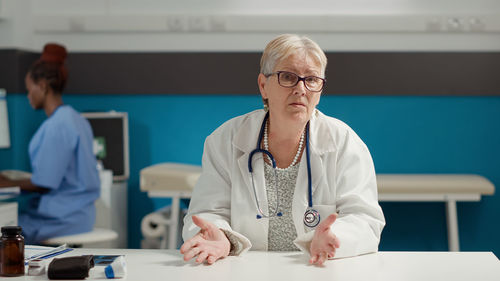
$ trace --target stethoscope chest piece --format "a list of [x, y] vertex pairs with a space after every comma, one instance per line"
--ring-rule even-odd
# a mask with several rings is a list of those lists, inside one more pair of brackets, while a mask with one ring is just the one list
[[305, 213], [303, 221], [306, 226], [312, 228], [316, 227], [319, 224], [320, 220], [320, 216], [319, 212], [311, 208], [308, 208]]

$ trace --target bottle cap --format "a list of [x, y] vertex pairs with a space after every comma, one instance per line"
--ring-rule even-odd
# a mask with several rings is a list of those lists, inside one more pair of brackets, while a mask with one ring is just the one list
[[126, 276], [127, 272], [126, 264], [125, 260], [123, 256], [118, 257], [118, 258], [105, 268], [105, 272], [106, 278], [110, 279], [115, 278], [121, 278]]
[[2, 234], [9, 235], [16, 235], [21, 234], [22, 230], [22, 227], [18, 226], [3, 226], [5, 227], [1, 227], [1, 230]]

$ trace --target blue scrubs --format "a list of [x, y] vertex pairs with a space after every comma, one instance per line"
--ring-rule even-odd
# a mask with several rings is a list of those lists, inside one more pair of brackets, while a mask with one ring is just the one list
[[30, 200], [26, 209], [19, 217], [19, 223], [22, 227], [27, 244], [35, 244], [49, 238], [92, 231], [95, 220], [95, 209], [94, 202], [100, 195], [100, 183], [96, 161], [93, 151], [93, 134], [88, 121], [84, 118], [69, 105], [63, 105], [58, 107], [52, 115], [46, 120], [42, 124], [31, 140], [29, 147], [29, 152], [32, 169], [32, 184], [49, 189], [47, 193], [39, 194]]

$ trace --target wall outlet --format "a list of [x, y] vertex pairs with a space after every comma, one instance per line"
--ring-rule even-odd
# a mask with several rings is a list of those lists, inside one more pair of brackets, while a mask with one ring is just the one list
[[173, 16], [168, 16], [167, 21], [167, 30], [171, 32], [183, 32], [187, 30], [187, 18], [186, 16], [178, 15], [171, 15]]

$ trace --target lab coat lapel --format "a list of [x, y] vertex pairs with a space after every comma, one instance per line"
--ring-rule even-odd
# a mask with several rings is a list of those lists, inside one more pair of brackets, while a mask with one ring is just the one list
[[[244, 182], [252, 196], [251, 200], [253, 200], [256, 206], [256, 199], [252, 184], [252, 177], [249, 171], [248, 163], [249, 155], [256, 147], [258, 137], [265, 114], [264, 110], [260, 113], [249, 116], [249, 118], [243, 122], [235, 136], [233, 143], [234, 146], [244, 153], [238, 158], [238, 166]], [[252, 159], [253, 178], [258, 200], [261, 208], [264, 213], [267, 214], [268, 205], [266, 191], [265, 187], [264, 164], [262, 153], [255, 153]], [[256, 210], [257, 213], [257, 205]]]
[[[312, 181], [312, 194], [314, 198], [314, 195], [316, 190], [323, 180], [324, 175], [323, 171], [325, 171], [325, 170], [323, 166], [322, 155], [318, 154], [314, 149], [311, 149], [310, 158], [311, 171]], [[307, 170], [306, 172], [306, 181], [307, 179]], [[306, 188], [307, 186], [307, 181], [306, 183]]]
[[[324, 174], [323, 160], [324, 154], [334, 149], [333, 144], [333, 138], [328, 129], [323, 126], [321, 118], [317, 118], [322, 114], [317, 109], [313, 114], [310, 123], [310, 128], [309, 133], [310, 137], [309, 144], [312, 187], [313, 207], [315, 203], [315, 192], [324, 180], [325, 175]], [[308, 206], [308, 182], [307, 161], [306, 150], [304, 150], [301, 158], [293, 202], [293, 218], [298, 236], [313, 229], [306, 227], [303, 222], [303, 216]]]
[[305, 232], [303, 221], [303, 215], [308, 205], [308, 201], [307, 196], [308, 188], [307, 161], [304, 153], [301, 159], [294, 192], [292, 206], [292, 216], [297, 233], [299, 236]]
[[[252, 195], [251, 199], [255, 205], [257, 215], [257, 200], [262, 211], [267, 215], [268, 207], [267, 197], [265, 185], [264, 164], [262, 153], [255, 153], [252, 159], [253, 174], [253, 178], [255, 187], [255, 193], [252, 184], [252, 177], [248, 169], [248, 161], [249, 153], [245, 153], [243, 156], [238, 159], [239, 167], [244, 179], [245, 183], [249, 190]], [[256, 193], [257, 198], [255, 198], [255, 194]]]
[[[323, 166], [324, 158], [326, 154], [336, 150], [334, 143], [334, 139], [324, 119], [325, 117], [322, 113], [315, 109], [310, 122], [310, 143], [309, 141], [312, 182], [312, 187], [313, 199], [316, 190], [324, 180], [326, 170]], [[307, 177], [307, 170], [306, 175]]]
[[[304, 228], [303, 216], [308, 206], [308, 181], [307, 162], [307, 158], [304, 150], [300, 163], [294, 195], [293, 203], [293, 218], [298, 235], [305, 233], [309, 228]], [[324, 170], [321, 157], [314, 149], [310, 149], [310, 154], [311, 176], [312, 181], [312, 185], [313, 207], [315, 203], [314, 200], [315, 191], [323, 180], [324, 176], [322, 172]]]
[[[249, 152], [245, 152], [237, 159], [240, 173], [246, 187], [250, 189], [250, 194], [253, 194], [251, 180], [251, 174], [249, 173], [248, 162]], [[257, 167], [253, 166], [254, 170]], [[254, 162], [257, 159], [255, 158]]]

